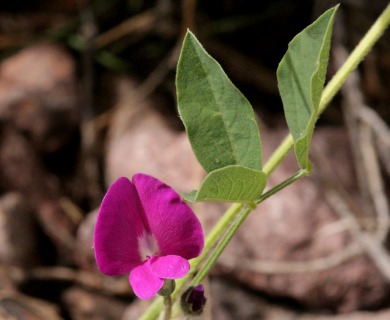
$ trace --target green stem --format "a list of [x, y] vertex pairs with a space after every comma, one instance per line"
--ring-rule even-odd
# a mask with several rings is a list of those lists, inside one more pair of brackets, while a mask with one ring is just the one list
[[[202, 261], [208, 256], [210, 252], [213, 248], [218, 240], [224, 232], [226, 232], [227, 228], [239, 213], [244, 205], [236, 203], [231, 205], [222, 217], [218, 221], [217, 223], [206, 238], [204, 248], [200, 256], [190, 261], [191, 270], [197, 270]], [[176, 289], [173, 294], [173, 298], [177, 295], [185, 285], [189, 279], [193, 276], [193, 273], [189, 273], [184, 277], [176, 281]]]
[[[350, 73], [355, 69], [375, 43], [383, 33], [390, 23], [390, 3], [370, 29], [342, 66], [324, 89], [320, 102], [319, 111], [323, 112], [331, 100], [338, 91]], [[200, 263], [208, 254], [222, 234], [226, 232], [226, 235], [219, 245], [222, 247], [227, 245], [229, 237], [233, 235], [251, 211], [249, 208], [242, 210], [242, 204], [233, 204], [225, 213], [206, 239], [205, 248], [201, 256], [191, 261], [191, 270], [196, 270]], [[268, 177], [271, 174], [292, 148], [294, 143], [292, 136], [289, 134], [271, 156], [265, 165], [263, 170]], [[140, 320], [149, 320], [156, 319], [162, 308], [162, 299], [156, 299], [141, 317]], [[172, 295], [173, 300], [193, 274], [192, 273], [177, 281], [177, 286], [175, 291]], [[238, 218], [227, 232], [226, 229], [235, 218], [239, 212]], [[301, 171], [297, 178], [290, 182], [287, 179], [288, 184], [300, 178]], [[217, 252], [221, 251], [217, 245], [216, 250]], [[270, 196], [268, 191], [264, 196]], [[276, 192], [276, 190], [272, 189], [270, 191]], [[279, 185], [284, 187], [284, 184]]]
[[224, 230], [226, 230], [228, 226], [234, 219], [241, 210], [244, 204], [238, 203], [233, 203], [227, 210], [207, 236], [205, 242], [205, 246], [201, 256], [192, 261], [201, 260], [208, 254], [210, 250], [214, 245]]
[[358, 44], [353, 51], [328, 84], [324, 89], [319, 106], [319, 112], [322, 113], [326, 108], [329, 103], [344, 83], [346, 79], [364, 58], [384, 32], [390, 24], [390, 5], [389, 3], [385, 9]]
[[163, 297], [164, 305], [164, 311], [162, 320], [170, 320], [172, 311], [172, 299], [171, 295], [168, 295]]
[[252, 210], [250, 207], [243, 207], [239, 213], [237, 219], [233, 224], [228, 230], [209, 258], [196, 275], [190, 285], [196, 285], [200, 283], [207, 275], [210, 270], [214, 265], [219, 257], [222, 253], [242, 223], [246, 218]]
[[277, 193], [289, 185], [303, 177], [309, 174], [309, 170], [305, 169], [301, 170], [300, 170], [296, 173], [281, 183], [277, 185], [268, 191], [264, 194], [256, 201], [256, 205], [257, 205], [269, 198], [271, 196]]
[[[358, 65], [372, 48], [376, 42], [384, 32], [390, 23], [390, 4], [389, 4], [359, 43], [351, 53], [343, 65], [325, 87], [323, 91], [319, 105], [319, 113], [322, 113], [326, 108], [332, 99], [339, 90], [349, 75]], [[294, 143], [292, 136], [289, 133], [280, 145], [271, 156], [265, 165], [263, 169], [267, 176], [274, 171], [277, 166], [289, 152], [292, 148]]]
[[282, 161], [292, 148], [294, 143], [293, 138], [291, 134], [288, 134], [284, 139], [279, 146], [273, 153], [266, 163], [263, 168], [263, 170], [267, 176], [268, 177], [275, 169], [279, 164]]
[[[248, 207], [246, 208], [242, 207], [242, 209], [239, 213], [237, 219], [233, 224], [228, 230], [209, 258], [196, 275], [191, 283], [194, 286], [198, 284], [206, 277], [210, 270], [224, 250], [232, 238], [246, 218], [253, 209], [254, 208]], [[300, 171], [262, 195], [260, 199], [255, 202], [258, 204], [262, 202], [271, 196], [304, 176], [308, 174], [309, 171], [305, 170], [300, 170]]]
[[[209, 253], [219, 238], [226, 230], [228, 226], [235, 218], [240, 211], [244, 204], [235, 203], [230, 206], [223, 216], [219, 219], [217, 223], [207, 236], [205, 241], [205, 245], [201, 255], [198, 257], [190, 261], [191, 270], [197, 270], [200, 264], [205, 258]], [[155, 300], [144, 313], [139, 320], [149, 320], [157, 318], [163, 306], [163, 302], [161, 297], [155, 298]], [[180, 279], [176, 280], [176, 288], [172, 295], [173, 300], [179, 294], [189, 280], [193, 276], [193, 272], [191, 272], [184, 277]]]

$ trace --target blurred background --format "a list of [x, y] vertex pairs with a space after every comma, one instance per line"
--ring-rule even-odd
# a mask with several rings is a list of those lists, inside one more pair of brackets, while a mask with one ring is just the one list
[[[389, 2], [381, 0], [348, 0], [338, 1], [300, 0], [247, 1], [145, 0], [21, 0], [2, 2], [0, 9], [0, 319], [57, 320], [137, 319], [148, 304], [134, 298], [126, 277], [109, 278], [97, 272], [92, 247], [92, 239], [97, 210], [106, 189], [116, 178], [142, 172], [156, 176], [180, 192], [187, 192], [198, 187], [205, 174], [194, 156], [177, 113], [175, 86], [175, 71], [183, 37], [188, 27], [192, 30], [210, 54], [218, 60], [230, 78], [252, 104], [257, 116], [263, 143], [265, 162], [287, 133], [275, 72], [290, 40], [328, 8], [341, 2], [336, 18], [328, 72], [329, 80]], [[313, 173], [260, 205], [251, 215], [219, 260], [205, 284], [208, 302], [201, 319], [260, 319], [273, 320], [390, 319], [389, 192], [390, 160], [390, 35], [387, 31], [343, 87], [317, 125], [312, 147]], [[203, 203], [193, 206], [207, 233], [228, 206], [223, 204]], [[284, 180], [297, 170], [295, 158], [291, 154], [269, 178], [269, 187]]]

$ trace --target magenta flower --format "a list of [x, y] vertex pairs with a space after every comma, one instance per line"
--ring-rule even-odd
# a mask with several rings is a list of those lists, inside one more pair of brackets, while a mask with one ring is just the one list
[[109, 189], [102, 202], [96, 224], [94, 236], [94, 247], [97, 264], [101, 272], [111, 276], [115, 276], [130, 273], [129, 280], [135, 294], [142, 299], [150, 299], [162, 288], [165, 279], [176, 279], [185, 276], [190, 268], [188, 260], [199, 256], [203, 249], [204, 243], [203, 231], [199, 221], [189, 206], [183, 202], [179, 195], [170, 187], [153, 177], [143, 174], [137, 174], [133, 176], [131, 183], [126, 177], [119, 178]]

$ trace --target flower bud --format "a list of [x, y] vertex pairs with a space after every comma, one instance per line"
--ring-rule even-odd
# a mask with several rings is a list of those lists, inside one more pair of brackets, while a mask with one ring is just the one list
[[175, 283], [175, 281], [170, 279], [165, 279], [163, 287], [158, 291], [158, 294], [161, 296], [167, 296], [171, 295], [174, 291], [176, 286]]
[[184, 293], [181, 298], [181, 309], [183, 310], [184, 314], [189, 315], [197, 316], [201, 314], [202, 313], [207, 299], [205, 298], [204, 291], [204, 286], [200, 284], [194, 287], [192, 286], [187, 289]]

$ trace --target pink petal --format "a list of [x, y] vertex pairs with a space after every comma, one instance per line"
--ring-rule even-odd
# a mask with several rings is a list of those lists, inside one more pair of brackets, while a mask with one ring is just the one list
[[95, 228], [94, 237], [94, 247], [97, 264], [101, 272], [108, 275], [119, 275], [128, 273], [134, 268], [142, 263], [138, 248], [137, 237], [143, 233], [143, 226], [140, 218], [143, 214], [134, 187], [127, 178], [122, 177], [117, 180], [109, 189], [102, 202], [99, 212]]
[[170, 187], [157, 179], [148, 175], [142, 174], [135, 174], [132, 180], [138, 194], [149, 224], [150, 230], [157, 240], [161, 255], [178, 255], [188, 260], [197, 256], [202, 252], [204, 244], [204, 237], [201, 225], [191, 208], [183, 202], [179, 195]]
[[164, 283], [164, 279], [157, 276], [152, 272], [150, 265], [150, 261], [148, 259], [145, 263], [133, 269], [130, 274], [129, 280], [135, 294], [141, 299], [145, 300], [154, 297], [157, 293], [162, 287]]
[[153, 273], [157, 276], [161, 278], [168, 279], [177, 279], [182, 277], [186, 275], [190, 268], [189, 262], [185, 259], [179, 256], [171, 255], [166, 256], [158, 257], [151, 259], [150, 264], [151, 269]]

